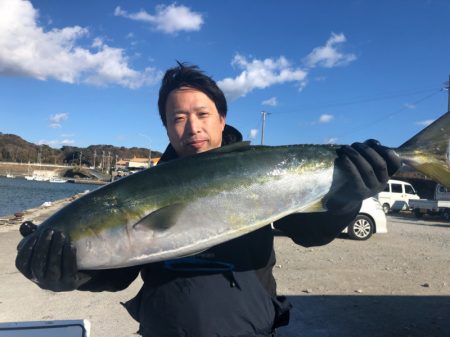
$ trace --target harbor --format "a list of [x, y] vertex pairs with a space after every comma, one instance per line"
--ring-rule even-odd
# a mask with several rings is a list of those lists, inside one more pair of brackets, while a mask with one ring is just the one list
[[112, 174], [107, 174], [97, 169], [86, 167], [64, 165], [48, 164], [0, 162], [0, 177], [2, 176], [9, 179], [25, 179], [31, 181], [46, 181], [54, 183], [61, 183], [65, 182], [83, 184], [104, 184], [110, 182], [112, 178]]
[[134, 157], [130, 159], [117, 161], [113, 166], [65, 165], [32, 163], [0, 162], [0, 219], [10, 220], [14, 218], [13, 214], [20, 213], [30, 208], [34, 208], [56, 200], [60, 200], [85, 191], [90, 191], [123, 177], [145, 169], [156, 164], [160, 157], [155, 157], [150, 159]]
[[11, 219], [15, 218], [14, 214], [19, 213], [23, 213], [30, 209], [34, 209], [43, 205], [48, 205], [57, 201], [74, 196], [87, 191], [91, 191], [99, 187], [99, 184], [87, 183], [80, 184], [60, 183], [52, 183], [48, 181], [31, 181], [21, 178], [8, 178], [0, 176], [0, 219], [7, 221]]

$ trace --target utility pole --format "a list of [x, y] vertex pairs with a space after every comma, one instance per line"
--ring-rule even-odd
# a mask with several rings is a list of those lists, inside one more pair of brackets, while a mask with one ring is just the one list
[[446, 87], [448, 94], [448, 112], [450, 112], [450, 74], [449, 77], [449, 81], [447, 83], [447, 87]]
[[264, 111], [261, 112], [262, 116], [262, 124], [261, 141], [261, 145], [265, 144], [264, 143], [264, 133], [266, 117], [268, 114], [272, 114]]
[[149, 145], [149, 164], [148, 166], [150, 169], [151, 165], [151, 149]]
[[149, 142], [149, 147], [148, 145], [149, 153], [149, 161], [148, 166], [150, 169], [151, 165], [151, 153], [152, 155], [151, 146], [151, 141], [150, 137], [144, 134], [142, 134], [140, 133], [139, 135], [146, 138]]
[[96, 158], [97, 154], [96, 153], [96, 148], [94, 151], [94, 171], [96, 168]]
[[80, 168], [81, 167], [82, 161], [82, 151], [80, 151], [79, 164]]

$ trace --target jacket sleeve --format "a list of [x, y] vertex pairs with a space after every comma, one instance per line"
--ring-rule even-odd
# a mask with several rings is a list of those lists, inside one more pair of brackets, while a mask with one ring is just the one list
[[97, 292], [105, 291], [109, 291], [113, 292], [122, 290], [126, 288], [135, 280], [139, 273], [142, 266], [135, 266], [123, 268], [102, 270], [88, 271], [79, 271], [88, 275], [92, 278], [81, 286], [76, 290]]
[[346, 207], [346, 211], [341, 213], [333, 212], [303, 213], [294, 213], [274, 222], [274, 227], [290, 237], [295, 243], [305, 247], [318, 246], [327, 244], [334, 240], [355, 218], [358, 213], [361, 206], [361, 202], [357, 202], [351, 207]]

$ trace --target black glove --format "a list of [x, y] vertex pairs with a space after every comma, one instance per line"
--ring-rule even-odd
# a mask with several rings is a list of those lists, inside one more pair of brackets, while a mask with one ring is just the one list
[[31, 221], [26, 221], [22, 223], [19, 229], [20, 232], [23, 237], [25, 237], [31, 234], [37, 230], [38, 226], [36, 225]]
[[[392, 176], [401, 166], [401, 160], [394, 150], [383, 146], [376, 140], [371, 139], [361, 143], [353, 143], [351, 146], [345, 145], [336, 150], [338, 157], [335, 161], [335, 175], [333, 178], [333, 183], [336, 187], [332, 187], [330, 192], [326, 199], [326, 206], [329, 211], [342, 213], [347, 211], [365, 199], [375, 195], [384, 189], [390, 176]], [[341, 174], [346, 175], [346, 183], [341, 186], [338, 185], [341, 178], [336, 177]]]
[[49, 229], [38, 232], [30, 231], [19, 244], [16, 260], [16, 267], [24, 276], [37, 284], [41, 288], [58, 292], [74, 290], [88, 281], [92, 278], [86, 273], [79, 272], [77, 268], [76, 257], [76, 251], [67, 238], [61, 232]]

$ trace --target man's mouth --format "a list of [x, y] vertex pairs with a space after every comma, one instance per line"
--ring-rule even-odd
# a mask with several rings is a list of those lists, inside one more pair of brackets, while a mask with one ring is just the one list
[[200, 149], [201, 148], [205, 145], [207, 141], [205, 140], [190, 140], [192, 141], [187, 141], [185, 144], [189, 147], [196, 149]]

